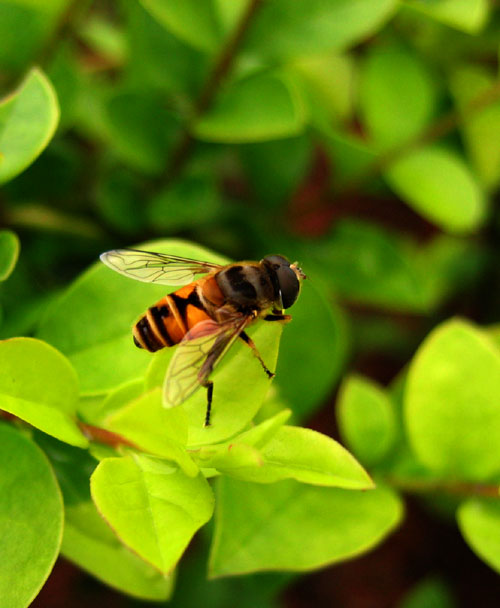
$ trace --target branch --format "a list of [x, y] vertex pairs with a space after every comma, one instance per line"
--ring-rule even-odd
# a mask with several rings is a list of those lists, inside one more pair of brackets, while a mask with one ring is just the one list
[[[221, 51], [194, 105], [190, 123], [202, 116], [211, 105], [222, 83], [228, 75], [232, 68], [238, 51], [241, 44], [257, 11], [263, 3], [263, 0], [250, 0], [239, 22]], [[172, 154], [170, 162], [160, 181], [163, 185], [168, 184], [176, 178], [183, 170], [192, 152], [195, 140], [191, 135], [188, 124], [184, 129]]]
[[443, 493], [454, 496], [467, 497], [477, 497], [500, 498], [500, 484], [491, 484], [460, 481], [431, 480], [408, 479], [388, 476], [383, 480], [393, 487], [403, 492], [412, 494]]
[[454, 130], [462, 121], [464, 122], [478, 112], [500, 99], [500, 80], [474, 98], [460, 111], [453, 110], [444, 115], [418, 135], [382, 154], [377, 158], [355, 177], [339, 185], [335, 190], [335, 195], [344, 195], [348, 193], [357, 192], [364, 183], [375, 177], [394, 162], [414, 150], [437, 139], [441, 138]]

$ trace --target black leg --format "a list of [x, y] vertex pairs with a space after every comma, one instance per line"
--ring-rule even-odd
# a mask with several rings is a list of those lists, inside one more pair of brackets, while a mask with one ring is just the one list
[[210, 419], [211, 409], [213, 390], [213, 382], [211, 381], [207, 381], [206, 385], [207, 391], [207, 406], [204, 426], [206, 427], [210, 426]]
[[252, 349], [255, 356], [256, 356], [263, 368], [269, 378], [272, 378], [276, 375], [268, 369], [260, 355], [253, 340], [244, 332], [241, 332], [239, 337]]
[[280, 314], [269, 314], [262, 318], [266, 321], [270, 321], [271, 322], [276, 321], [280, 321], [286, 323], [290, 321], [291, 321], [292, 317], [290, 315]]

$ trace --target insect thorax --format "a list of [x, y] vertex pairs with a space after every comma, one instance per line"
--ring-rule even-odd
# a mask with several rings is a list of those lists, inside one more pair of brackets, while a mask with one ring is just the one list
[[236, 305], [241, 309], [248, 309], [263, 310], [271, 307], [275, 299], [274, 289], [267, 271], [260, 263], [253, 262], [244, 262], [230, 265], [219, 271], [215, 276], [217, 282], [227, 301]]

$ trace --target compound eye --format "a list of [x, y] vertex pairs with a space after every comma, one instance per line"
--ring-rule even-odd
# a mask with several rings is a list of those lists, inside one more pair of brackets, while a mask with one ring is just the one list
[[264, 258], [264, 260], [271, 264], [276, 269], [278, 268], [276, 267], [286, 266], [290, 266], [290, 262], [283, 256], [279, 255], [269, 255]]
[[275, 271], [277, 275], [282, 297], [283, 308], [288, 309], [296, 300], [300, 291], [300, 284], [295, 272], [288, 266], [283, 265], [278, 268]]

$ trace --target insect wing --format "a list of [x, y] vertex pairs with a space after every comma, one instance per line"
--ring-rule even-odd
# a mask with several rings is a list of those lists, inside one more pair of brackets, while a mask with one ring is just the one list
[[193, 281], [196, 275], [211, 272], [221, 268], [221, 265], [166, 254], [130, 249], [116, 249], [101, 254], [100, 258], [102, 262], [115, 271], [128, 277], [136, 280], [166, 285], [180, 285], [187, 284]]
[[214, 368], [222, 359], [225, 354], [244, 329], [250, 318], [240, 316], [230, 321], [220, 325], [214, 321], [203, 321], [190, 330], [179, 344], [167, 370], [164, 385], [164, 405], [169, 408], [179, 405], [193, 393], [208, 377]]

